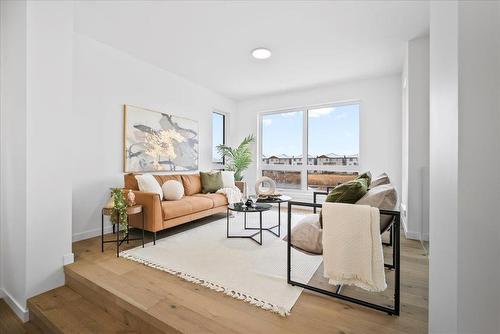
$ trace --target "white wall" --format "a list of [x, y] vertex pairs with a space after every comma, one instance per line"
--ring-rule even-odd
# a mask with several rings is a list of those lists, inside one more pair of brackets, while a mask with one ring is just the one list
[[[121, 51], [91, 39], [81, 34], [75, 33], [74, 40], [74, 55], [72, 143], [73, 193], [73, 240], [83, 239], [100, 234], [101, 222], [100, 211], [109, 195], [109, 187], [123, 186], [123, 104], [130, 104], [194, 119], [199, 122], [200, 149], [199, 166], [201, 170], [211, 170], [211, 112], [216, 109], [228, 113], [234, 112], [235, 103], [169, 72], [139, 60]], [[234, 120], [229, 121], [234, 125]]]
[[27, 40], [27, 5], [25, 1], [0, 1], [1, 11], [1, 68], [0, 72], [1, 76], [1, 177], [0, 181], [1, 201], [1, 245], [0, 256], [2, 260], [0, 271], [2, 278], [2, 288], [7, 296], [6, 300], [19, 317], [25, 317], [26, 283], [26, 251], [27, 210], [26, 195], [27, 182], [26, 178], [27, 114], [27, 84], [26, 80], [27, 72], [26, 56]]
[[2, 249], [0, 253], [2, 260], [3, 289], [11, 306], [22, 319], [26, 320], [26, 298], [64, 284], [63, 258], [71, 259], [71, 173], [67, 158], [70, 147], [68, 143], [71, 133], [68, 126], [71, 116], [71, 80], [73, 9], [73, 2], [43, 1], [2, 2], [2, 104], [1, 108], [2, 122], [2, 176], [1, 180], [2, 198]]
[[[27, 179], [29, 186], [27, 197], [28, 206], [27, 253], [27, 297], [32, 296], [64, 284], [63, 261], [72, 262], [71, 229], [71, 166], [68, 160], [68, 153], [72, 148], [70, 138], [74, 135], [71, 127], [72, 87], [72, 47], [73, 25], [73, 3], [54, 1], [30, 1], [28, 5], [28, 30], [27, 34], [29, 47], [27, 61], [29, 73], [27, 90], [28, 94], [28, 108]], [[46, 81], [50, 77], [50, 84]]]
[[[459, 333], [500, 333], [500, 217], [498, 209], [500, 204], [500, 193], [498, 189], [500, 182], [500, 20], [500, 2], [459, 2], [458, 7], [459, 33], [458, 37], [459, 67], [459, 125], [458, 212], [458, 323]], [[484, 159], [480, 157], [486, 155]]]
[[[238, 103], [238, 113], [235, 121], [236, 135], [232, 137], [232, 141], [236, 143], [251, 132], [257, 136], [258, 132], [257, 120], [259, 112], [277, 110], [295, 107], [353, 100], [361, 100], [360, 115], [360, 170], [370, 170], [375, 177], [378, 173], [387, 172], [399, 192], [401, 187], [401, 76], [396, 75], [384, 77], [351, 82], [319, 88], [263, 97]], [[245, 174], [245, 178], [249, 183], [250, 190], [252, 190], [256, 179], [256, 161]]]
[[422, 37], [408, 41], [405, 63], [402, 79], [406, 86], [403, 83], [403, 126], [402, 145], [403, 153], [402, 172], [403, 176], [402, 189], [402, 220], [405, 231], [406, 237], [419, 240], [428, 240], [428, 180], [429, 158], [429, 37]]
[[458, 33], [457, 6], [455, 1], [446, 2], [431, 2], [430, 21], [430, 213], [430, 239], [429, 284], [429, 333], [457, 333], [457, 308], [458, 304], [457, 295], [458, 284], [457, 279], [457, 227], [458, 223], [457, 210], [458, 201], [457, 197], [458, 167], [458, 60], [457, 37]]
[[430, 237], [429, 298], [429, 333], [500, 333], [500, 227], [498, 215], [500, 174], [499, 146], [500, 132], [500, 2], [470, 2], [445, 1], [431, 3], [430, 55]]

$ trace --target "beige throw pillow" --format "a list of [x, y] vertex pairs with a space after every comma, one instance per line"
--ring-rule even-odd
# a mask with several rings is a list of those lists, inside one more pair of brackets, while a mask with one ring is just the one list
[[[383, 184], [385, 185], [380, 185], [369, 190], [361, 199], [356, 202], [356, 204], [364, 205], [368, 205], [379, 209], [394, 210], [396, 206], [398, 198], [396, 190], [392, 184]], [[392, 220], [392, 216], [380, 215], [380, 221], [381, 231], [384, 231], [388, 225]]]
[[370, 189], [376, 187], [380, 185], [389, 184], [390, 182], [390, 180], [387, 174], [385, 173], [383, 173], [381, 174], [372, 180], [369, 187]]
[[[292, 229], [291, 234], [291, 243], [293, 247], [306, 252], [314, 254], [322, 254], [323, 250], [322, 243], [322, 230], [319, 223], [319, 214], [312, 214], [305, 217]], [[285, 241], [287, 240], [285, 236]]]

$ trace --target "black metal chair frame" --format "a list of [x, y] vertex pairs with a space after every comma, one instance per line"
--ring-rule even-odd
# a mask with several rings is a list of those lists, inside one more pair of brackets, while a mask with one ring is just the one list
[[[322, 195], [327, 196], [329, 193], [331, 189], [336, 188], [333, 186], [327, 186], [325, 192], [319, 191], [317, 191], [313, 192], [313, 203], [317, 204], [317, 199], [318, 195]], [[386, 231], [390, 232], [389, 235], [389, 242], [383, 242], [383, 245], [392, 247], [393, 245], [393, 234], [392, 228], [393, 224], [389, 224], [389, 226], [383, 233], [387, 232]], [[317, 213], [317, 207], [314, 207], [313, 210], [314, 213]]]
[[[309, 290], [332, 297], [377, 310], [388, 313], [390, 315], [395, 315], [399, 316], [400, 312], [400, 226], [400, 211], [380, 210], [380, 215], [388, 215], [393, 217], [392, 221], [388, 226], [381, 234], [390, 230], [391, 240], [390, 246], [393, 248], [392, 257], [392, 264], [383, 264], [387, 268], [395, 271], [395, 279], [393, 307], [368, 302], [364, 300], [347, 296], [341, 294], [342, 285], [338, 286], [335, 292], [326, 290], [300, 282], [293, 281], [291, 278], [291, 251], [293, 246], [291, 244], [291, 219], [292, 207], [296, 206], [307, 207], [312, 207], [315, 213], [317, 208], [321, 208], [322, 204], [314, 203], [289, 201], [288, 203], [287, 236], [287, 282], [293, 286], [297, 286]], [[328, 194], [323, 192], [314, 192], [314, 202], [316, 202], [317, 194]]]

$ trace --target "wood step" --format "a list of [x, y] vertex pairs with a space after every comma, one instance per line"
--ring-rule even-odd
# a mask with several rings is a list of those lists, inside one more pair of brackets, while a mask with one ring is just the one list
[[30, 321], [42, 330], [43, 333], [139, 333], [116, 319], [106, 312], [100, 307], [92, 303], [70, 288], [66, 286], [54, 289], [29, 299], [28, 306], [30, 313]]
[[152, 334], [167, 333], [180, 333], [180, 331], [170, 326], [151, 314], [131, 299], [126, 297], [129, 293], [133, 293], [133, 287], [128, 287], [120, 282], [116, 282], [116, 287], [121, 293], [115, 290], [107, 289], [107, 287], [100, 285], [98, 280], [91, 280], [77, 270], [72, 270], [72, 266], [67, 266], [65, 269], [66, 285], [91, 302], [98, 305], [108, 314], [118, 321], [125, 325], [136, 332]]

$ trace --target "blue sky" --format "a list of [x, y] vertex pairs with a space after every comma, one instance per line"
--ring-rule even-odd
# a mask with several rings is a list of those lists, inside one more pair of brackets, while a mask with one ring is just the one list
[[216, 113], [212, 113], [212, 128], [213, 126], [212, 136], [213, 150], [212, 157], [213, 161], [220, 161], [222, 160], [219, 154], [217, 153], [216, 146], [220, 144], [223, 144], [223, 119], [224, 117], [220, 114]]
[[[308, 154], [315, 156], [328, 153], [334, 153], [342, 155], [359, 154], [359, 104], [348, 105], [326, 108], [310, 109], [308, 116], [309, 129], [308, 140], [309, 149]], [[302, 154], [302, 136], [303, 112], [291, 112], [278, 114], [264, 115], [262, 119], [263, 128], [262, 135], [262, 146], [263, 154], [267, 156], [271, 155], [284, 154], [296, 156]]]

